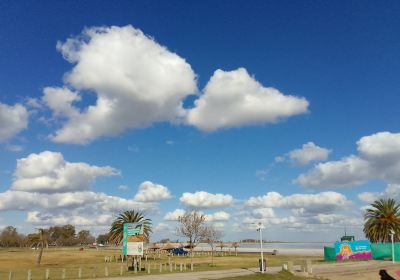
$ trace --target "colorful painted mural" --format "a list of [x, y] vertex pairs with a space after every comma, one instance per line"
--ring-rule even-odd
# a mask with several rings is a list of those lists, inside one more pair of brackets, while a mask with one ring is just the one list
[[371, 245], [369, 240], [357, 240], [359, 241], [341, 242], [335, 242], [335, 244], [336, 260], [340, 261], [343, 260], [360, 259], [364, 259], [371, 260], [372, 256]]

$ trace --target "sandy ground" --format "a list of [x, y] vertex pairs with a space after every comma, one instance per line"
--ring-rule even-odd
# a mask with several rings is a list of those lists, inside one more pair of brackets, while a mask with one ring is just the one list
[[327, 264], [313, 265], [313, 275], [333, 280], [356, 280], [361, 279], [365, 280], [380, 279], [379, 272], [380, 269], [386, 269], [391, 276], [396, 279], [400, 279], [400, 278], [395, 272], [400, 270], [400, 264], [394, 264], [389, 261], [362, 261], [358, 262], [334, 263]]

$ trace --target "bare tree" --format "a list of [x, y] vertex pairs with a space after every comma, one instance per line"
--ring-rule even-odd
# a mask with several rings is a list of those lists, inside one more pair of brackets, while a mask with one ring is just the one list
[[221, 252], [220, 250], [222, 256], [222, 251], [225, 246], [225, 245], [221, 240], [218, 245], [219, 248], [220, 246]]
[[233, 246], [235, 250], [235, 254], [237, 257], [237, 248], [240, 247], [240, 243], [239, 242], [235, 242], [232, 244], [232, 248]]
[[211, 226], [206, 227], [205, 236], [204, 238], [206, 242], [210, 245], [211, 249], [212, 263], [212, 267], [214, 264], [214, 251], [215, 243], [220, 240], [223, 236], [223, 232], [221, 231], [216, 230], [214, 226], [213, 225], [209, 225]]
[[40, 266], [43, 252], [43, 251], [45, 244], [47, 248], [48, 244], [48, 231], [44, 229], [40, 228], [38, 229], [38, 233], [34, 241], [35, 243], [36, 241], [36, 248], [40, 247], [39, 248], [39, 251], [40, 249], [37, 259], [37, 266]]
[[205, 222], [205, 216], [197, 211], [188, 212], [178, 218], [179, 223], [180, 223], [176, 230], [178, 236], [187, 237], [189, 240], [189, 244], [191, 260], [191, 268], [193, 268], [193, 248], [197, 245], [199, 241], [205, 239], [206, 232], [206, 228], [204, 224]]

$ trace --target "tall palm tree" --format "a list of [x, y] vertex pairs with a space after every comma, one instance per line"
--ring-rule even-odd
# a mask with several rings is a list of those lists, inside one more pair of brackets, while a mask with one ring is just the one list
[[395, 199], [388, 198], [390, 199], [381, 199], [377, 200], [372, 203], [370, 208], [367, 209], [364, 215], [364, 232], [367, 238], [372, 242], [391, 242], [390, 234], [392, 230], [394, 233], [395, 241], [399, 241], [400, 227], [400, 205], [396, 203]]
[[149, 240], [150, 233], [152, 232], [151, 227], [151, 219], [145, 219], [144, 214], [140, 212], [134, 210], [130, 210], [119, 214], [112, 224], [109, 233], [109, 241], [116, 244], [120, 244], [123, 238], [123, 223], [143, 223], [143, 233], [146, 239]]

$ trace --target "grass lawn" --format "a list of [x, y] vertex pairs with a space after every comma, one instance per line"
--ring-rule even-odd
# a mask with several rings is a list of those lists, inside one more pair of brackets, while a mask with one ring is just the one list
[[[53, 248], [49, 249], [45, 249], [42, 258], [42, 263], [40, 267], [35, 266], [38, 252], [30, 249], [0, 249], [0, 279], [8, 279], [9, 271], [13, 271], [13, 280], [27, 279], [27, 272], [30, 268], [32, 272], [32, 279], [44, 279], [46, 269], [50, 269], [50, 279], [60, 279], [65, 268], [66, 279], [77, 279], [78, 271], [81, 267], [83, 278], [92, 278], [94, 274], [98, 277], [104, 277], [107, 269], [110, 277], [120, 275], [121, 265], [124, 275], [130, 276], [148, 274], [144, 270], [135, 275], [133, 271], [127, 271], [127, 265], [114, 261], [110, 263], [105, 263], [105, 257], [109, 256], [118, 258], [121, 254], [120, 250], [106, 250], [86, 249], [80, 252], [78, 248]], [[214, 265], [211, 265], [211, 257], [206, 255], [198, 256], [194, 257], [195, 271], [217, 270], [221, 269], [240, 268], [252, 268], [258, 266], [259, 254], [243, 254], [225, 256], [214, 256]], [[286, 261], [292, 261], [296, 264], [303, 263], [305, 259], [311, 259], [315, 262], [319, 262], [321, 258], [301, 256], [290, 256], [278, 255], [276, 256], [266, 256], [267, 266], [279, 266]], [[165, 266], [169, 258], [166, 254], [159, 256], [150, 254], [147, 263], [151, 268], [151, 274], [160, 274], [159, 269], [160, 263], [164, 264], [162, 273], [169, 273], [169, 267]], [[180, 263], [187, 264], [187, 271], [189, 271], [190, 257], [169, 257], [173, 264], [173, 272], [178, 272]], [[175, 270], [175, 263], [177, 263], [177, 270]], [[145, 262], [143, 259], [142, 263], [144, 266]]]

